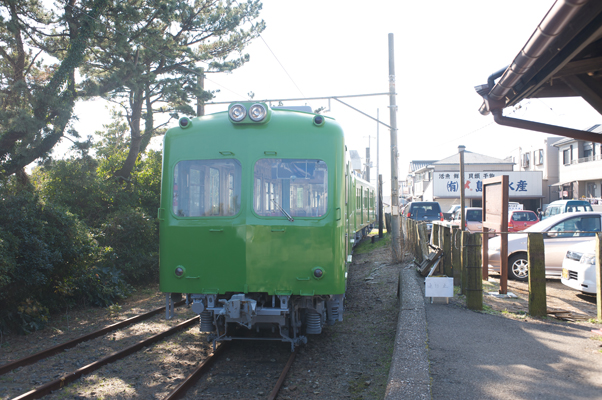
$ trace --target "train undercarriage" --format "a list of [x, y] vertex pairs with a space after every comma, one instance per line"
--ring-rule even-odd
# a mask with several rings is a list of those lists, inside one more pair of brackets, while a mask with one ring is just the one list
[[[187, 303], [193, 311], [200, 316], [200, 331], [209, 333], [208, 340], [212, 342], [215, 350], [217, 342], [237, 340], [270, 340], [290, 342], [292, 352], [296, 346], [307, 343], [307, 335], [320, 334], [325, 323], [331, 325], [338, 321], [343, 321], [343, 294], [315, 296], [281, 295], [269, 295], [265, 293], [238, 293], [225, 295], [207, 294], [186, 294]], [[173, 302], [179, 295], [167, 293], [167, 319], [171, 318], [173, 314]]]

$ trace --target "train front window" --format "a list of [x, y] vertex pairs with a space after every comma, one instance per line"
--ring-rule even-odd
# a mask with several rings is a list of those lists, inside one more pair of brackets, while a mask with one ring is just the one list
[[240, 209], [241, 177], [241, 165], [238, 160], [228, 159], [226, 160], [191, 160], [178, 162], [174, 169], [173, 201], [172, 205], [174, 214], [181, 217], [197, 217], [230, 216], [237, 214]]
[[321, 217], [327, 212], [328, 188], [328, 173], [326, 164], [323, 160], [309, 159], [262, 159], [256, 162], [254, 169], [255, 186], [254, 201], [254, 211], [261, 216], [268, 216], [283, 217], [283, 213], [274, 205], [274, 201], [293, 217]]

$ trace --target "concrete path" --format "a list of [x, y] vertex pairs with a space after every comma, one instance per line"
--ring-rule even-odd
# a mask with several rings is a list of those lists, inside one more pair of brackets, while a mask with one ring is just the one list
[[[602, 343], [588, 326], [574, 324], [562, 324], [555, 322], [521, 321], [495, 315], [475, 312], [451, 304], [431, 303], [423, 298], [423, 279], [412, 270], [405, 269], [401, 274], [402, 300], [396, 345], [390, 373], [386, 399], [414, 399], [431, 398], [435, 400], [469, 399], [602, 399]], [[429, 371], [430, 385], [424, 378], [425, 367]], [[422, 306], [416, 300], [419, 296], [422, 301]], [[424, 323], [420, 320], [422, 313], [425, 317]]]

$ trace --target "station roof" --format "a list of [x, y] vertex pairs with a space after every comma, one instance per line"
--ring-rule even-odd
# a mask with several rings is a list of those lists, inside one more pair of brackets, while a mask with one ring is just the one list
[[580, 96], [602, 115], [602, 0], [557, 0], [547, 13], [510, 65], [490, 75], [486, 83], [475, 87], [476, 92], [483, 97], [483, 104], [479, 110], [484, 116], [492, 112], [498, 124], [533, 130], [586, 140], [602, 141], [602, 135], [591, 132], [567, 128], [553, 130], [551, 125], [532, 123], [502, 116], [502, 109], [516, 105], [522, 100], [531, 98], [569, 97]]

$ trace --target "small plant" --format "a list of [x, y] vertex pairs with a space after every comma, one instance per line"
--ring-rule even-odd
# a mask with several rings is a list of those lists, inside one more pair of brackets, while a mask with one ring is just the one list
[[108, 307], [107, 306], [108, 316], [111, 318], [117, 317], [121, 311], [122, 310], [122, 306], [118, 304], [113, 304]]
[[374, 244], [369, 240], [365, 240], [357, 246], [354, 250], [354, 254], [361, 254], [368, 253], [379, 248], [386, 247], [390, 245], [391, 238], [390, 234], [384, 234], [382, 239], [376, 240]]

